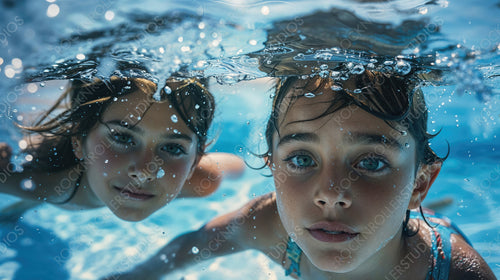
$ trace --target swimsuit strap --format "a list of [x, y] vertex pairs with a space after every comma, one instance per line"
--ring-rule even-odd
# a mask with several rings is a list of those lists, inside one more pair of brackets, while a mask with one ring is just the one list
[[[452, 233], [461, 234], [454, 229], [458, 229], [458, 227], [448, 227], [440, 224], [436, 224], [436, 225], [430, 228], [431, 247], [432, 261], [431, 267], [426, 277], [426, 280], [447, 280], [449, 275], [449, 271], [451, 263], [451, 245], [450, 238]], [[423, 220], [423, 219], [420, 213], [412, 211], [410, 216], [411, 218]], [[425, 216], [439, 218], [441, 219], [445, 216], [438, 216], [433, 213]], [[451, 222], [448, 218], [446, 222]]]
[[285, 275], [288, 276], [294, 274], [298, 277], [299, 279], [301, 275], [300, 270], [300, 260], [302, 252], [302, 251], [298, 245], [297, 245], [289, 236], [287, 245], [286, 254], [287, 257], [291, 262], [290, 266], [285, 270]]
[[447, 280], [449, 275], [449, 271], [451, 263], [451, 247], [450, 236], [452, 232], [449, 227], [439, 225], [435, 228], [431, 228], [430, 235], [431, 235], [432, 257], [432, 266], [426, 278], [426, 279], [431, 280]]
[[81, 181], [84, 173], [82, 172], [81, 172], [75, 183], [75, 186], [72, 192], [69, 197], [64, 200], [60, 202], [52, 202], [50, 203], [60, 205], [68, 203], [76, 194], [78, 189], [81, 184]]

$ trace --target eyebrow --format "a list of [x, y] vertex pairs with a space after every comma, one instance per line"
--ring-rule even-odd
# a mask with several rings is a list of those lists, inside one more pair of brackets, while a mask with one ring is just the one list
[[[403, 150], [403, 145], [395, 139], [384, 135], [368, 133], [359, 133], [355, 132], [349, 134], [343, 137], [348, 141], [353, 142], [371, 144], [381, 144], [389, 147], [394, 149]], [[278, 141], [278, 146], [286, 144], [292, 142], [296, 141], [303, 142], [319, 142], [319, 135], [312, 133], [292, 133], [284, 136]]]
[[291, 133], [293, 134], [288, 134], [280, 138], [279, 143], [278, 141], [278, 146], [286, 144], [292, 142], [296, 141], [305, 142], [319, 142], [319, 136], [313, 133]]
[[[103, 123], [107, 125], [109, 124], [116, 125], [132, 131], [138, 134], [144, 134], [145, 132], [141, 127], [135, 126], [125, 125], [122, 121], [118, 120], [113, 120]], [[185, 134], [178, 132], [180, 133], [171, 133], [163, 134], [161, 137], [168, 139], [176, 139], [185, 140], [189, 142], [193, 142], [193, 139], [189, 136]]]
[[379, 134], [369, 133], [363, 133], [353, 132], [349, 134], [344, 136], [345, 139], [350, 142], [357, 142], [369, 144], [381, 144], [388, 147], [396, 149], [403, 150], [403, 145], [394, 138], [387, 136]]

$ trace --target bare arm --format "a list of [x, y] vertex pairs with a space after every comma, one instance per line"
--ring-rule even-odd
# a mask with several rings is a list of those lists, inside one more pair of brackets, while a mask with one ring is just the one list
[[220, 256], [226, 255], [249, 249], [257, 249], [265, 252], [278, 241], [272, 233], [274, 229], [273, 221], [275, 217], [267, 212], [271, 209], [275, 209], [275, 204], [270, 194], [254, 199], [238, 210], [218, 217], [214, 219], [198, 230], [181, 235], [173, 240], [163, 248], [154, 256], [131, 271], [123, 274], [108, 277], [107, 279], [140, 279], [146, 277], [150, 279], [158, 279], [167, 274], [179, 269], [185, 268], [191, 265]]
[[203, 156], [197, 166], [191, 179], [186, 182], [179, 196], [180, 197], [199, 197], [206, 196], [214, 192], [218, 187], [224, 178], [234, 178], [240, 176], [243, 172], [245, 168], [245, 165], [242, 159], [234, 155], [226, 153], [210, 153]]

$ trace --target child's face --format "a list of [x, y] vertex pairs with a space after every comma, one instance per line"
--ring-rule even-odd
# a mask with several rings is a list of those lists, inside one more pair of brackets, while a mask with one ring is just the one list
[[[403, 220], [410, 201], [415, 180], [416, 157], [415, 142], [412, 136], [393, 129], [382, 120], [355, 106], [349, 106], [329, 115], [312, 121], [303, 121], [315, 118], [328, 107], [330, 98], [334, 93], [326, 88], [322, 94], [313, 98], [301, 97], [291, 106], [284, 119], [280, 116], [279, 134], [274, 133], [272, 161], [279, 215], [286, 230], [302, 249], [312, 263], [321, 270], [336, 272], [347, 272], [359, 268], [371, 270], [370, 263], [400, 241]], [[281, 108], [287, 108], [286, 99]]]
[[97, 123], [90, 132], [84, 143], [83, 153], [87, 170], [86, 175], [91, 189], [100, 200], [106, 205], [119, 217], [125, 220], [138, 221], [147, 217], [173, 199], [180, 191], [184, 183], [192, 174], [197, 158], [197, 138], [181, 119], [175, 109], [169, 107], [170, 102], [154, 103], [148, 108], [150, 101], [144, 93], [137, 91], [120, 98], [108, 106], [102, 117], [102, 123]]

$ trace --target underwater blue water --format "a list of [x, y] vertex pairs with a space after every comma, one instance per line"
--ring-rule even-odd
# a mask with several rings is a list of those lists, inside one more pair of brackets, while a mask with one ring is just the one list
[[[385, 6], [369, 5], [351, 1], [316, 1], [312, 4], [304, 1], [271, 2], [267, 1], [195, 1], [160, 3], [154, 1], [138, 2], [120, 2], [107, 0], [92, 2], [94, 9], [89, 9], [89, 2], [43, 2], [29, 5], [21, 1], [12, 8], [2, 8], [3, 19], [0, 23], [0, 71], [2, 90], [20, 81], [9, 77], [9, 71], [20, 71], [11, 60], [20, 57], [24, 66], [37, 64], [36, 60], [54, 62], [83, 53], [87, 54], [106, 41], [106, 37], [79, 42], [74, 41], [58, 42], [58, 38], [66, 38], [72, 34], [104, 29], [111, 24], [125, 23], [134, 16], [153, 13], [163, 14], [178, 7], [202, 16], [207, 13], [205, 30], [210, 30], [200, 44], [216, 44], [206, 48], [193, 44], [190, 52], [182, 54], [167, 50], [165, 56], [176, 56], [182, 62], [196, 61], [247, 53], [263, 49], [266, 32], [272, 21], [299, 16], [321, 8], [338, 7], [356, 11], [360, 16], [397, 24], [404, 18], [417, 19], [425, 16], [442, 23], [440, 34], [428, 42], [427, 53], [460, 43], [473, 52], [479, 50], [476, 59], [462, 59], [463, 73], [457, 85], [437, 86], [430, 85], [424, 88], [429, 107], [431, 132], [442, 131], [432, 142], [433, 147], [442, 156], [450, 144], [450, 155], [425, 201], [432, 202], [451, 197], [452, 203], [439, 210], [458, 224], [499, 278], [500, 274], [500, 124], [499, 69], [500, 18], [498, 1], [485, 1], [474, 6], [469, 1], [393, 1]], [[240, 179], [224, 181], [219, 190], [209, 197], [200, 199], [178, 199], [141, 223], [130, 223], [118, 219], [106, 209], [70, 213], [46, 204], [28, 211], [18, 223], [0, 225], [0, 279], [96, 279], [114, 272], [125, 270], [147, 258], [176, 236], [186, 231], [195, 230], [215, 216], [235, 209], [254, 197], [273, 190], [272, 179], [261, 175], [268, 172], [248, 169]], [[268, 90], [272, 85], [272, 80], [264, 78], [232, 85], [219, 85], [212, 79], [211, 87], [217, 99], [218, 109], [211, 136], [217, 140], [210, 150], [237, 153], [256, 166], [260, 162], [248, 154], [262, 147], [265, 121], [271, 105]], [[249, 251], [226, 258], [221, 258], [198, 264], [167, 279], [287, 279], [282, 269], [261, 254]], [[14, 89], [16, 100], [9, 103], [27, 118], [55, 100], [64, 83], [47, 83], [43, 86], [37, 81], [34, 95], [27, 86], [19, 90]], [[20, 137], [5, 113], [0, 115], [0, 139], [16, 147]], [[250, 61], [234, 67], [214, 59], [209, 74], [228, 73], [232, 70], [243, 71], [254, 64]], [[189, 38], [185, 31], [194, 26], [185, 23], [184, 27], [174, 28], [167, 41], [181, 45], [179, 37]], [[474, 75], [481, 77], [481, 85], [487, 85], [492, 95], [486, 103], [480, 99], [485, 89], [476, 83]], [[19, 199], [0, 194], [0, 207], [10, 205]], [[48, 18], [49, 7], [56, 3], [61, 11], [53, 18]], [[154, 37], [138, 43], [157, 47]], [[115, 11], [112, 21], [107, 19], [105, 11]], [[253, 69], [250, 76], [257, 77], [263, 74]], [[221, 21], [236, 23], [237, 27], [224, 25]], [[195, 18], [190, 22], [199, 27], [200, 20]], [[100, 67], [100, 73], [107, 73], [107, 67]], [[443, 56], [450, 56], [449, 52], [441, 49]], [[231, 77], [221, 76], [226, 82]], [[133, 32], [125, 30], [125, 36]]]

